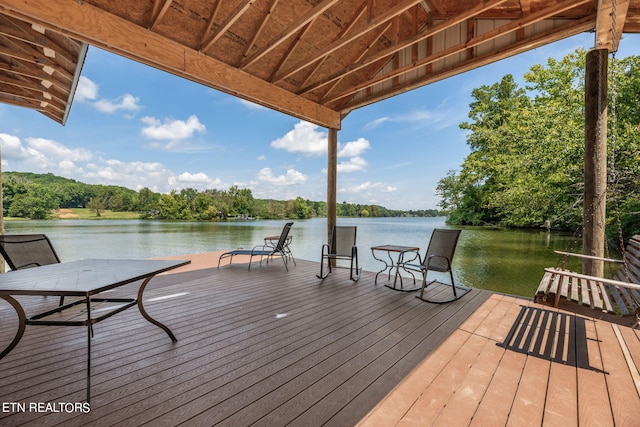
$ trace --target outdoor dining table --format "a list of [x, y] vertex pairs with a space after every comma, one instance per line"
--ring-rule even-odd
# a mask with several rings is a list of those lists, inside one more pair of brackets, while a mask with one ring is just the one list
[[[18, 330], [13, 340], [0, 354], [0, 359], [4, 358], [18, 343], [23, 335], [26, 325], [71, 326], [87, 326], [87, 380], [86, 401], [90, 403], [91, 353], [92, 325], [136, 305], [145, 319], [164, 330], [174, 343], [178, 340], [168, 327], [150, 316], [143, 307], [142, 298], [146, 286], [155, 275], [189, 264], [190, 260], [138, 260], [116, 259], [84, 259], [7, 272], [0, 275], [0, 297], [8, 302], [15, 310], [19, 319]], [[24, 308], [13, 296], [19, 295], [36, 296], [68, 296], [83, 297], [78, 300], [32, 316], [27, 318]], [[98, 298], [94, 295], [138, 281], [142, 281], [138, 289], [137, 298]], [[58, 319], [49, 321], [47, 318], [81, 304], [86, 305], [86, 318], [71, 320]], [[92, 318], [91, 302], [100, 302], [119, 303], [97, 316]]]
[[[405, 246], [399, 245], [388, 244], [384, 245], [374, 246], [371, 249], [373, 258], [380, 262], [384, 263], [384, 268], [377, 272], [374, 281], [375, 284], [377, 284], [378, 275], [387, 271], [388, 277], [388, 281], [390, 281], [392, 272], [395, 270], [393, 285], [387, 284], [385, 286], [397, 291], [410, 292], [418, 290], [421, 288], [416, 288], [404, 289], [402, 282], [402, 276], [399, 274], [398, 267], [399, 262], [408, 262], [418, 258], [420, 248], [413, 246]], [[377, 252], [386, 252], [387, 259], [376, 256]], [[410, 259], [405, 259], [405, 255], [414, 256]], [[392, 253], [397, 253], [397, 257], [395, 259], [392, 257]], [[400, 279], [400, 287], [397, 287], [398, 276]], [[415, 284], [415, 276], [410, 272], [408, 272], [412, 275]]]

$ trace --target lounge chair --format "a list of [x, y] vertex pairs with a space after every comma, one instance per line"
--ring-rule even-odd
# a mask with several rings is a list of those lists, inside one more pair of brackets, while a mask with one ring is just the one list
[[[320, 274], [316, 276], [321, 279], [325, 279], [332, 271], [332, 265], [337, 260], [346, 260], [350, 261], [350, 278], [353, 282], [359, 280], [361, 270], [358, 265], [358, 258], [356, 242], [356, 238], [357, 226], [334, 226], [332, 230], [332, 234], [331, 243], [322, 245], [321, 264]], [[324, 273], [324, 263], [327, 260], [328, 272]]]
[[[291, 250], [292, 237], [290, 234], [285, 241], [284, 246], [284, 251], [288, 258], [292, 260], [295, 266], [296, 264], [295, 259]], [[276, 235], [268, 236], [264, 238], [265, 245], [273, 248], [277, 247], [277, 243], [279, 242], [280, 236]]]
[[[11, 270], [17, 270], [58, 263], [61, 262], [53, 246], [48, 237], [44, 234], [21, 234], [19, 235], [0, 235], [0, 253], [8, 265]], [[60, 305], [62, 306], [64, 302], [64, 296], [60, 296]]]
[[267, 261], [274, 256], [280, 256], [284, 263], [286, 270], [288, 271], [287, 259], [289, 253], [286, 244], [289, 232], [293, 222], [290, 222], [285, 224], [277, 243], [275, 246], [268, 244], [260, 245], [256, 246], [251, 249], [237, 249], [223, 253], [220, 257], [218, 263], [218, 269], [222, 259], [229, 257], [229, 264], [231, 264], [234, 256], [239, 255], [248, 255], [250, 256], [248, 269], [250, 270], [253, 257], [260, 256], [260, 263], [262, 263], [262, 259], [266, 257]]
[[[428, 247], [424, 257], [417, 256], [419, 263], [415, 264], [411, 262], [399, 262], [396, 272], [396, 276], [399, 275], [399, 270], [404, 269], [410, 271], [420, 272], [423, 278], [419, 296], [415, 297], [424, 301], [438, 304], [452, 302], [462, 297], [472, 289], [460, 286], [455, 284], [452, 269], [452, 262], [461, 230], [445, 229], [435, 229], [432, 233]], [[434, 280], [427, 282], [428, 271], [443, 273], [449, 273], [450, 283], [453, 293], [453, 297], [448, 297], [435, 299], [432, 297], [425, 297], [425, 293], [432, 284], [437, 283], [447, 286], [447, 284]]]

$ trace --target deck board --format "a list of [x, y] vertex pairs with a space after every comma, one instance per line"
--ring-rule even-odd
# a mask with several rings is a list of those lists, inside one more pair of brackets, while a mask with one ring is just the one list
[[[198, 269], [157, 276], [145, 291], [145, 308], [174, 331], [179, 341], [174, 345], [162, 330], [145, 321], [135, 308], [96, 325], [92, 346], [92, 406], [89, 414], [0, 412], [0, 425], [90, 426], [129, 425], [251, 425], [405, 426], [428, 425], [575, 425], [596, 422], [600, 425], [625, 425], [640, 418], [640, 395], [633, 375], [640, 361], [640, 332], [608, 323], [541, 306], [528, 300], [476, 290], [451, 304], [436, 305], [422, 302], [409, 293], [395, 292], [374, 282], [375, 273], [365, 272], [357, 284], [348, 280], [348, 271], [338, 270], [323, 281], [316, 278], [319, 264], [301, 260], [287, 272], [279, 261], [247, 270], [245, 263], [213, 269], [215, 258], [206, 265], [198, 264]], [[86, 328], [28, 326], [20, 343], [0, 364], [0, 402], [83, 402], [85, 394]], [[0, 306], [0, 346], [12, 338], [14, 312], [10, 307]], [[21, 297], [30, 312], [56, 304], [55, 298]], [[136, 285], [118, 291], [118, 296], [136, 291]]]
[[[134, 308], [96, 325], [92, 346], [92, 398], [90, 414], [0, 413], [0, 425], [35, 423], [46, 425], [177, 425], [181, 423], [244, 425], [254, 422], [262, 425], [319, 423], [321, 419], [330, 425], [354, 425], [482, 304], [491, 293], [475, 290], [454, 304], [436, 305], [421, 302], [408, 293], [395, 292], [374, 283], [374, 274], [366, 271], [358, 283], [348, 281], [348, 271], [338, 269], [323, 281], [316, 278], [319, 264], [300, 260], [288, 272], [277, 262], [253, 266], [250, 271], [242, 264], [157, 276], [145, 291], [145, 309], [172, 329], [179, 341], [174, 345], [162, 330], [145, 321]], [[82, 402], [85, 394], [86, 328], [28, 326], [20, 343], [0, 364], [0, 400], [7, 402]], [[57, 303], [53, 298], [21, 297], [30, 313]], [[4, 326], [15, 315], [10, 308], [1, 307], [0, 318]], [[0, 333], [0, 340], [11, 339], [11, 325]], [[118, 296], [136, 291], [135, 285], [117, 291]]]
[[640, 358], [640, 332], [630, 328], [538, 305], [529, 300], [494, 294], [437, 349], [433, 352], [368, 414], [359, 422], [358, 426], [497, 425], [635, 425], [640, 417], [640, 390], [634, 383], [632, 372], [637, 372]]

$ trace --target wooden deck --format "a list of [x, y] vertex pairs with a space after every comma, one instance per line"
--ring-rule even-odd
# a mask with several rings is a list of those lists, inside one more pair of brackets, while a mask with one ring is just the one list
[[[0, 426], [27, 425], [233, 425], [374, 425], [494, 425], [498, 424], [533, 425], [544, 423], [576, 425], [587, 419], [598, 425], [634, 425], [640, 417], [639, 379], [640, 339], [637, 331], [558, 312], [523, 300], [475, 290], [453, 304], [433, 305], [373, 283], [374, 274], [365, 272], [358, 283], [348, 281], [348, 271], [338, 270], [323, 282], [315, 277], [319, 264], [301, 260], [287, 273], [278, 259], [274, 264], [253, 267], [249, 272], [242, 263], [215, 269], [197, 259], [190, 270], [156, 277], [145, 291], [145, 305], [150, 314], [171, 328], [179, 340], [174, 345], [162, 330], [145, 321], [134, 308], [96, 325], [92, 348], [92, 400], [89, 414], [29, 411], [29, 403], [83, 402], [85, 395], [86, 332], [84, 328], [28, 326], [20, 344], [0, 362]], [[11, 339], [16, 324], [14, 311], [4, 303], [0, 306], [0, 346]], [[22, 298], [30, 313], [57, 303], [55, 298]], [[27, 410], [7, 410], [10, 402], [24, 404]], [[547, 343], [563, 342], [563, 353]], [[134, 285], [118, 292], [134, 292]], [[536, 326], [519, 330], [518, 324]]]

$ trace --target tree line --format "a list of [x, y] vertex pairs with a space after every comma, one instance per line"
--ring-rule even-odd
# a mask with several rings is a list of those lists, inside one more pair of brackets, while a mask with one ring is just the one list
[[[514, 227], [544, 227], [576, 231], [582, 228], [584, 178], [584, 75], [586, 51], [578, 50], [561, 60], [549, 59], [546, 65], [534, 65], [524, 76], [524, 88], [518, 85], [512, 75], [508, 74], [495, 84], [473, 89], [468, 120], [459, 126], [468, 132], [467, 141], [471, 152], [464, 160], [459, 170], [452, 170], [438, 182], [437, 192], [441, 199], [440, 205], [445, 211], [451, 224], [483, 225], [487, 224]], [[626, 237], [640, 232], [640, 113], [640, 56], [632, 56], [610, 62], [609, 95], [608, 163], [607, 234], [616, 235], [620, 230]]]
[[[225, 220], [231, 218], [290, 219], [304, 219], [314, 217], [325, 217], [327, 212], [326, 202], [305, 200], [301, 197], [287, 201], [254, 198], [251, 189], [243, 189], [233, 186], [227, 190], [212, 189], [201, 191], [191, 188], [174, 190], [167, 194], [156, 193], [146, 187], [136, 191], [125, 187], [117, 186], [88, 184], [50, 174], [38, 174], [23, 172], [6, 172], [2, 174], [3, 212], [5, 216], [34, 219], [48, 219], [54, 210], [69, 208], [89, 208], [99, 216], [101, 211], [108, 210], [119, 212], [137, 212], [142, 219], [193, 220]], [[433, 217], [441, 215], [440, 211], [435, 209], [417, 210], [391, 210], [381, 206], [357, 204], [343, 202], [337, 205], [337, 215], [348, 217], [387, 217], [410, 216]]]

